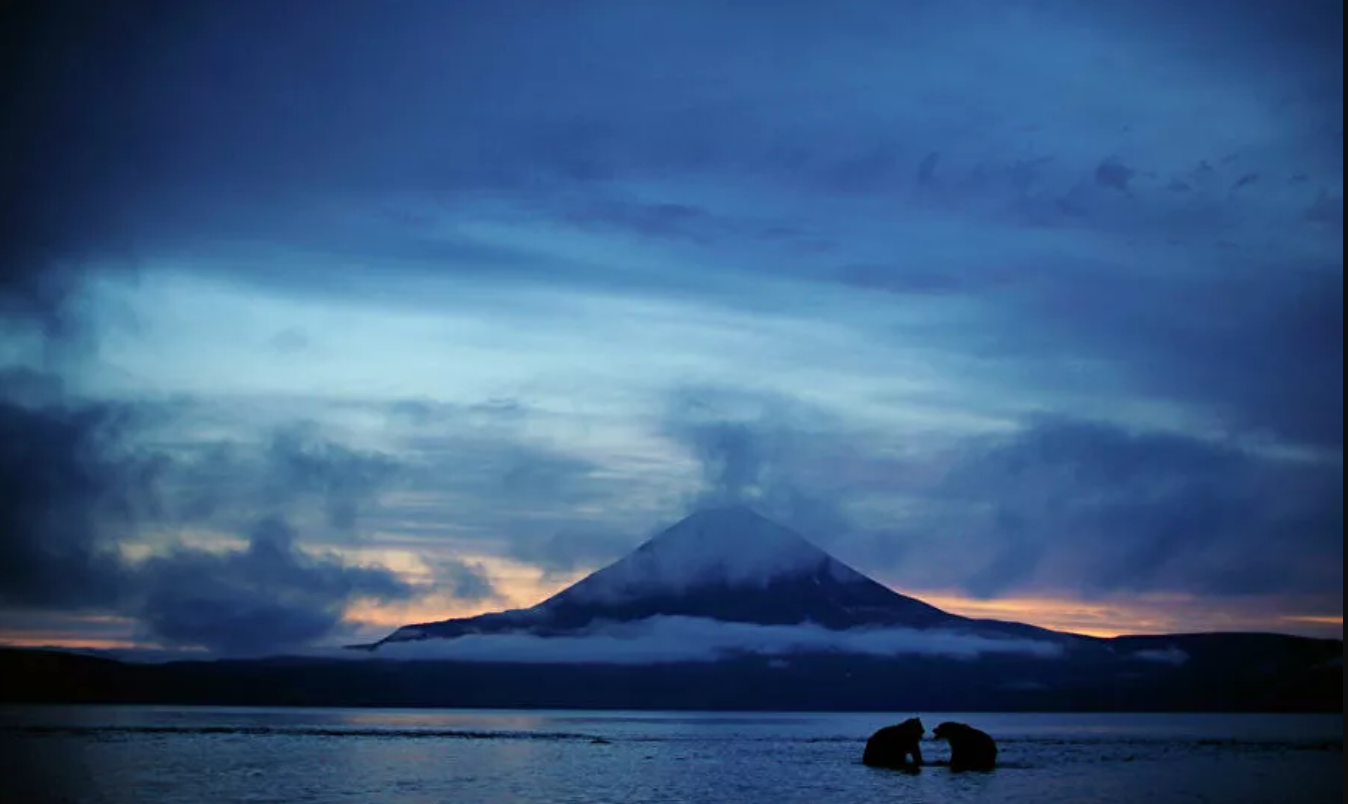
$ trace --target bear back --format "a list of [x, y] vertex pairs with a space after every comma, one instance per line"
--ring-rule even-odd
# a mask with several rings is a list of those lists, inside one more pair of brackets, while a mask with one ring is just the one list
[[947, 741], [951, 748], [951, 769], [955, 771], [964, 770], [991, 770], [996, 765], [997, 749], [995, 741], [987, 733], [963, 723], [945, 722], [937, 726], [932, 733], [935, 739]]

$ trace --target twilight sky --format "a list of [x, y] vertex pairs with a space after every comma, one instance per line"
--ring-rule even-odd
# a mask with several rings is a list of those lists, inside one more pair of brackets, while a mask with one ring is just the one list
[[380, 636], [401, 623], [532, 604], [706, 503], [747, 502], [882, 582], [951, 610], [1094, 633], [1245, 628], [1342, 637], [1343, 248], [1342, 3], [1329, 0], [771, 2], [198, 2], [52, 2], [3, 14], [3, 235], [0, 239], [0, 642], [270, 651]]

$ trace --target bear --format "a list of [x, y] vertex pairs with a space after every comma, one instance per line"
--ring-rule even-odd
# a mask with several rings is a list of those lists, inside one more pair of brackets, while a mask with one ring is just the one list
[[[862, 761], [866, 766], [894, 769], [915, 769], [921, 767], [923, 763], [920, 746], [925, 730], [919, 718], [914, 717], [895, 725], [883, 727], [874, 733], [867, 741]], [[911, 755], [913, 762], [908, 762]]]
[[984, 732], [963, 723], [953, 722], [943, 722], [933, 730], [933, 739], [948, 741], [951, 748], [950, 768], [954, 772], [992, 770], [996, 764], [997, 746], [992, 737]]

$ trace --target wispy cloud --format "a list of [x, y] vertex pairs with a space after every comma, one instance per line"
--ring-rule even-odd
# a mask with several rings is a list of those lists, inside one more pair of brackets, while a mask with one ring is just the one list
[[988, 638], [955, 633], [891, 629], [833, 631], [809, 624], [793, 626], [768, 626], [681, 617], [655, 617], [631, 623], [597, 625], [576, 636], [539, 637], [526, 634], [473, 635], [452, 639], [387, 644], [369, 656], [375, 658], [618, 664], [650, 664], [693, 661], [712, 661], [738, 655], [785, 656], [803, 653], [847, 653], [877, 656], [921, 655], [972, 659], [985, 654], [1012, 654], [1051, 658], [1062, 655], [1062, 646], [1046, 641]]

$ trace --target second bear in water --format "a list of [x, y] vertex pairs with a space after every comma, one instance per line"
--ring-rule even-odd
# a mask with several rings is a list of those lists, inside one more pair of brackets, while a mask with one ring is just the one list
[[946, 722], [937, 726], [933, 732], [934, 739], [947, 741], [951, 747], [951, 756], [950, 767], [952, 771], [985, 770], [992, 770], [996, 765], [997, 748], [994, 739], [984, 732], [966, 724], [954, 722]]

